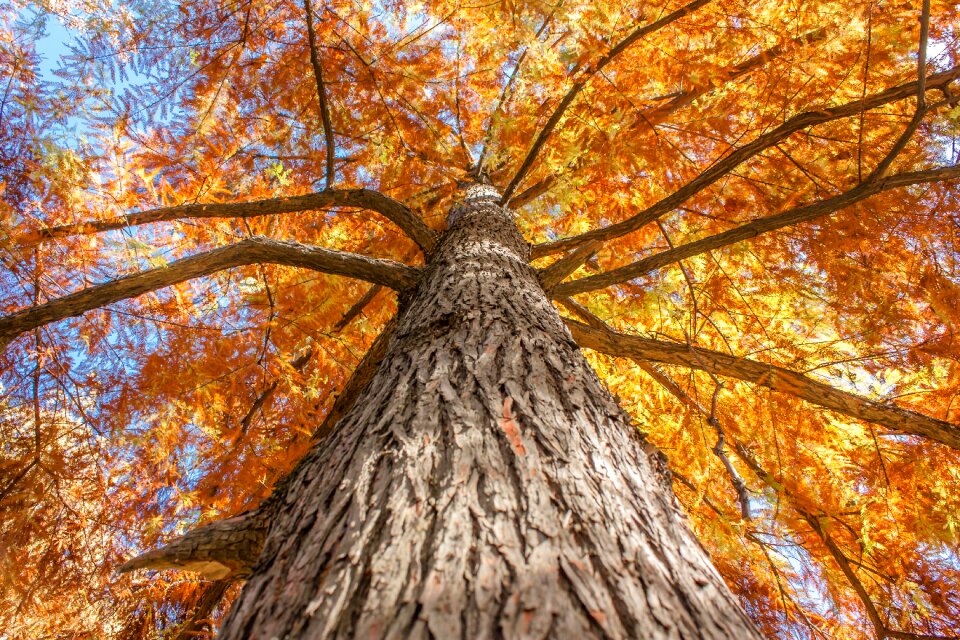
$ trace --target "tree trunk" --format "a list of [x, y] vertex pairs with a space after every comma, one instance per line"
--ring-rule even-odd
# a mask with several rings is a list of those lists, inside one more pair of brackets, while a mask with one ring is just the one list
[[643, 441], [584, 359], [528, 263], [528, 247], [493, 189], [475, 185], [454, 212], [415, 291], [401, 304], [398, 326], [379, 370], [334, 434], [317, 445], [280, 490], [262, 555], [222, 631], [222, 638], [290, 639], [299, 638], [757, 638], [757, 634], [679, 514], [663, 462]]

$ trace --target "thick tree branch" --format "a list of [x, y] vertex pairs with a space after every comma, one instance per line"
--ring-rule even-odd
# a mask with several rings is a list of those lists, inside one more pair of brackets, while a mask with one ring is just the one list
[[[27, 475], [33, 468], [39, 464], [40, 460], [39, 455], [35, 454], [29, 463], [24, 466], [0, 491], [0, 505], [12, 491]], [[4, 507], [0, 506], [0, 510]]]
[[340, 320], [336, 323], [332, 329], [333, 333], [339, 333], [349, 325], [356, 317], [360, 315], [363, 311], [384, 288], [380, 285], [374, 285], [353, 305], [344, 314]]
[[238, 266], [260, 263], [268, 263], [307, 268], [328, 273], [356, 278], [402, 290], [416, 282], [418, 270], [395, 262], [294, 243], [255, 237], [230, 245], [178, 260], [166, 266], [119, 278], [104, 284], [91, 287], [35, 307], [29, 308], [0, 319], [0, 348], [26, 331], [98, 308], [187, 280]]
[[960, 178], [960, 165], [898, 174], [863, 183], [840, 195], [771, 216], [755, 220], [724, 232], [653, 255], [623, 267], [556, 286], [552, 293], [556, 297], [573, 295], [602, 288], [633, 279], [683, 259], [756, 237], [761, 234], [826, 216], [883, 191], [919, 184], [951, 180]]
[[532, 185], [512, 198], [509, 204], [510, 208], [516, 209], [532, 201], [550, 190], [556, 181], [555, 175], [550, 175]]
[[[635, 231], [674, 209], [727, 174], [741, 163], [774, 146], [798, 131], [834, 120], [855, 116], [866, 110], [871, 110], [880, 106], [917, 95], [920, 82], [902, 84], [865, 98], [828, 109], [805, 112], [792, 117], [778, 127], [730, 153], [672, 194], [622, 222], [565, 239], [540, 244], [533, 247], [531, 257], [535, 258], [570, 250], [590, 240], [600, 240], [607, 241]], [[925, 79], [925, 90], [945, 89], [951, 82], [960, 77], [960, 66], [929, 76]]]
[[806, 401], [854, 418], [878, 424], [903, 433], [934, 440], [960, 451], [960, 426], [895, 406], [883, 404], [843, 391], [784, 368], [714, 351], [603, 330], [568, 318], [567, 324], [577, 342], [583, 347], [614, 356], [643, 359], [688, 367], [761, 385], [776, 391], [790, 394]]
[[315, 78], [326, 148], [326, 189], [331, 189], [335, 179], [334, 164], [334, 157], [335, 143], [333, 135], [333, 128], [326, 96], [325, 84], [323, 78], [323, 73], [318, 50], [313, 20], [313, 12], [311, 0], [304, 0], [304, 7], [310, 53], [310, 58]]
[[538, 278], [543, 289], [549, 294], [553, 288], [574, 272], [595, 254], [600, 242], [598, 241], [585, 244], [538, 272]]
[[641, 38], [670, 24], [707, 4], [713, 0], [696, 0], [649, 24], [638, 28], [623, 39], [593, 65], [587, 68], [566, 93], [539, 133], [513, 178], [503, 192], [501, 202], [509, 203], [511, 196], [534, 164], [540, 151], [570, 105], [586, 85], [590, 78], [597, 74], [632, 44]]
[[197, 572], [210, 580], [237, 579], [247, 577], [262, 549], [268, 525], [267, 515], [259, 511], [253, 511], [241, 515], [202, 526], [172, 540], [168, 544], [140, 555], [126, 562], [117, 569], [117, 574], [142, 569], [156, 570], [163, 569], [177, 569]]
[[189, 204], [158, 208], [129, 214], [106, 220], [94, 221], [51, 227], [18, 238], [18, 242], [28, 245], [49, 239], [74, 235], [96, 233], [159, 222], [186, 219], [221, 218], [243, 218], [297, 212], [336, 206], [361, 208], [377, 212], [394, 223], [426, 253], [433, 249], [438, 234], [426, 226], [422, 220], [402, 203], [379, 192], [367, 189], [328, 190], [304, 195], [235, 203]]

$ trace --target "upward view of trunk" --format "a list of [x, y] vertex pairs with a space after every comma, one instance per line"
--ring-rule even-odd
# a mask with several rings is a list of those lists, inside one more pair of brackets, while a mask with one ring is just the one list
[[401, 304], [398, 326], [377, 374], [331, 436], [319, 443], [280, 490], [262, 554], [220, 634], [224, 638], [290, 639], [305, 638], [759, 638], [679, 514], [663, 463], [653, 454], [584, 359], [528, 263], [528, 247], [493, 189], [475, 185], [455, 211], [417, 286]]

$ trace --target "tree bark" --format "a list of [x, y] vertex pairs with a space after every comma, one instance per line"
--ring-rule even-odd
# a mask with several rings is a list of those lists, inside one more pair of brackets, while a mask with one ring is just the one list
[[222, 638], [759, 638], [685, 523], [672, 494], [665, 462], [642, 438], [589, 367], [528, 263], [529, 249], [494, 189], [477, 185], [453, 211], [449, 230], [443, 235], [415, 290], [402, 302], [397, 326], [378, 371], [332, 435], [319, 443], [275, 494], [265, 548], [221, 632]]

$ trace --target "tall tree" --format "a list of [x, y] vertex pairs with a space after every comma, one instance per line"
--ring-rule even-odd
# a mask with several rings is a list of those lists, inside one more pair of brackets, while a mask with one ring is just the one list
[[[957, 199], [960, 104], [960, 9], [952, 2], [679, 0], [636, 7], [586, 1], [463, 3], [142, 1], [119, 8], [111, 1], [0, 6], [0, 208], [2, 399], [0, 403], [0, 622], [12, 637], [245, 637], [688, 637], [947, 638], [960, 626], [960, 358], [960, 204]], [[51, 66], [53, 26], [72, 42]]]

